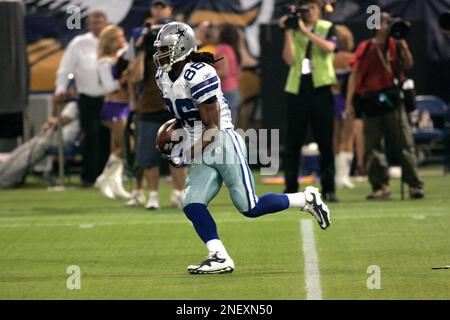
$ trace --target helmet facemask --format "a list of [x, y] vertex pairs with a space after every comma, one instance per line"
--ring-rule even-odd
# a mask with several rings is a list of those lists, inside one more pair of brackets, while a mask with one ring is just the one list
[[167, 46], [160, 46], [162, 47], [157, 47], [157, 52], [153, 55], [153, 59], [157, 67], [161, 69], [166, 72], [170, 72], [174, 63], [174, 53], [175, 49], [173, 47]]
[[191, 52], [196, 50], [195, 35], [192, 29], [187, 25], [182, 23], [174, 22], [166, 25], [159, 31], [157, 39], [154, 43], [154, 47], [158, 50], [153, 56], [156, 66], [166, 72], [171, 72], [173, 64], [186, 59]]

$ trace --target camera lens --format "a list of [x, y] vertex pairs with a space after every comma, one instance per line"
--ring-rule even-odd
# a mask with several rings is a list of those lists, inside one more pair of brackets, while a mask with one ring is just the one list
[[450, 31], [450, 11], [444, 13], [440, 16], [439, 21], [440, 28], [444, 30], [445, 31]]
[[408, 36], [410, 28], [410, 23], [405, 21], [401, 19], [394, 19], [391, 24], [390, 29], [390, 34], [396, 39], [404, 39]]

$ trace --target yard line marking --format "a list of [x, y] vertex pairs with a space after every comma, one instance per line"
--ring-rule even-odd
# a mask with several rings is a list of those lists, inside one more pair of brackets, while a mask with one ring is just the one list
[[[47, 223], [34, 223], [12, 224], [0, 224], [0, 228], [18, 228], [41, 227], [77, 227], [86, 229], [91, 228], [95, 226], [104, 226], [127, 225], [152, 225], [175, 224], [190, 224], [191, 222], [187, 220], [169, 221], [134, 221], [128, 222], [124, 221], [114, 222], [107, 222], [85, 223], [76, 222], [70, 223], [57, 223], [53, 224]], [[217, 223], [237, 223], [254, 222], [252, 220], [227, 219], [229, 220], [216, 220]], [[269, 222], [273, 222], [278, 221], [274, 219], [266, 219], [260, 221]], [[285, 221], [287, 220], [277, 220], [279, 221]]]
[[94, 227], [94, 224], [80, 224], [79, 227], [81, 229], [89, 229]]
[[[150, 225], [173, 224], [182, 224], [189, 223], [189, 220], [159, 221], [126, 221], [114, 219], [116, 221], [104, 221], [96, 222], [99, 220], [84, 222], [86, 221], [76, 221], [64, 223], [41, 223], [26, 222], [29, 218], [0, 218], [0, 228], [17, 228], [40, 227], [70, 227], [74, 226], [79, 227], [82, 225], [104, 226], [123, 225]], [[389, 219], [393, 218], [416, 219], [420, 220], [423, 219], [437, 217], [448, 217], [448, 214], [434, 214], [429, 214], [424, 215], [400, 214], [390, 214], [363, 216], [365, 215], [340, 215], [332, 217], [334, 220], [379, 219]], [[285, 219], [265, 218], [260, 220], [248, 219], [216, 219], [216, 223], [239, 223], [280, 222], [284, 222], [295, 221], [291, 219]], [[19, 223], [10, 223], [2, 224], [3, 221], [14, 221]], [[141, 218], [145, 216], [132, 216], [127, 218]], [[40, 218], [41, 221], [54, 219], [53, 218]], [[66, 220], [62, 217], [58, 217], [58, 220]]]
[[322, 300], [322, 293], [320, 283], [320, 273], [318, 263], [318, 256], [315, 241], [313, 229], [313, 225], [312, 220], [300, 219], [300, 225], [302, 237], [302, 248], [303, 248], [305, 267], [304, 265], [305, 281], [305, 287], [307, 295], [306, 300]]
[[[380, 210], [380, 211], [385, 213], [376, 213], [368, 215], [365, 212], [361, 213], [356, 212], [351, 214], [335, 214], [334, 219], [344, 220], [349, 219], [367, 219], [404, 218], [413, 219], [416, 214], [423, 215], [427, 218], [438, 217], [450, 217], [449, 213], [443, 213], [444, 208], [428, 208], [426, 214], [419, 212], [412, 212], [398, 213], [388, 212]], [[27, 216], [18, 216], [16, 217], [12, 216], [2, 217], [0, 212], [0, 225], [4, 222], [27, 223], [32, 223], [37, 220], [41, 221], [49, 220], [53, 221], [56, 216], [42, 216], [40, 217], [35, 214], [31, 214]], [[152, 214], [151, 216], [147, 213], [138, 214], [137, 212], [132, 214], [118, 214], [113, 216], [109, 216], [108, 219], [111, 220], [138, 218], [146, 218], [144, 219], [153, 218], [158, 219], [167, 217], [167, 215], [159, 214]], [[70, 220], [70, 223], [83, 223], [85, 222], [72, 216], [57, 215], [57, 221], [65, 221]], [[298, 221], [293, 214], [292, 219], [268, 218], [260, 219], [256, 221], [284, 220]], [[101, 215], [89, 215], [89, 218], [97, 220], [104, 221], [105, 217]], [[247, 219], [243, 221], [255, 221], [254, 219]], [[80, 218], [85, 218], [85, 216], [80, 216]], [[438, 212], [431, 212], [436, 211]]]

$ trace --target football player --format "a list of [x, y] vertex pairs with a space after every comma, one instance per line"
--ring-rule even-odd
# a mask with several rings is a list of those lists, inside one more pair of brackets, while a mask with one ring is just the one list
[[[234, 270], [234, 263], [218, 236], [216, 225], [207, 207], [209, 203], [218, 193], [223, 183], [227, 186], [234, 205], [246, 217], [255, 218], [263, 215], [282, 211], [291, 207], [299, 208], [313, 215], [323, 230], [330, 226], [330, 211], [323, 201], [317, 188], [307, 187], [304, 192], [289, 194], [268, 194], [258, 197], [255, 193], [253, 177], [246, 160], [247, 152], [243, 139], [234, 131], [229, 107], [220, 88], [220, 81], [214, 66], [214, 57], [207, 53], [197, 53], [194, 31], [186, 24], [172, 21], [160, 30], [154, 45], [157, 51], [154, 56], [154, 60], [159, 68], [155, 78], [169, 110], [178, 120], [194, 142], [187, 148], [181, 141], [172, 148], [169, 158], [176, 167], [189, 163], [189, 170], [182, 207], [184, 212], [205, 244], [209, 253], [208, 259], [198, 264], [188, 266], [187, 271], [192, 274], [229, 273]], [[198, 129], [202, 132], [212, 132], [215, 139], [203, 138], [195, 140]], [[204, 158], [202, 162], [195, 161], [199, 156]], [[222, 162], [224, 158], [231, 161]]]

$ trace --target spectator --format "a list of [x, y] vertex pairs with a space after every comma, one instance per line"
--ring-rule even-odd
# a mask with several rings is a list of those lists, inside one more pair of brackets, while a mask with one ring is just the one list
[[[140, 36], [136, 42], [138, 47], [138, 56], [131, 62], [129, 88], [131, 105], [138, 115], [137, 165], [144, 170], [143, 177], [137, 177], [136, 189], [132, 192], [132, 198], [127, 202], [127, 206], [134, 206], [145, 205], [146, 210], [154, 210], [160, 208], [158, 191], [161, 156], [160, 152], [156, 149], [156, 137], [158, 129], [163, 123], [172, 118], [158, 89], [155, 78], [157, 68], [153, 60], [154, 49], [153, 45], [157, 32], [168, 20], [172, 20], [172, 7], [169, 1], [154, 0], [151, 7], [151, 17], [148, 21], [151, 27], [145, 34]], [[175, 168], [171, 166], [170, 170], [172, 178], [173, 188], [170, 198], [172, 205], [179, 207], [181, 203], [186, 175], [186, 170], [182, 168]], [[149, 194], [148, 200], [145, 204], [145, 198], [143, 184], [145, 177]]]
[[111, 152], [108, 160], [102, 173], [96, 180], [96, 185], [104, 195], [110, 198], [120, 197], [126, 199], [130, 198], [130, 194], [124, 189], [122, 181], [123, 169], [123, 143], [124, 131], [129, 112], [128, 93], [127, 89], [128, 77], [126, 73], [127, 63], [119, 53], [127, 46], [125, 37], [122, 28], [112, 25], [108, 25], [101, 33], [99, 39], [99, 53], [98, 70], [101, 84], [107, 94], [105, 97], [100, 116], [102, 123], [110, 129], [111, 135]]
[[64, 54], [57, 72], [56, 87], [54, 99], [59, 103], [65, 100], [70, 74], [74, 75], [79, 96], [78, 106], [80, 113], [80, 122], [83, 135], [82, 150], [83, 160], [82, 164], [81, 181], [83, 187], [91, 187], [101, 172], [107, 160], [109, 153], [109, 134], [108, 129], [101, 125], [100, 117], [100, 113], [103, 103], [104, 90], [100, 83], [97, 70], [97, 61], [98, 37], [103, 29], [107, 24], [107, 19], [105, 13], [98, 11], [90, 13], [88, 20], [88, 33], [75, 37], [69, 44]]
[[217, 27], [213, 25], [210, 21], [204, 21], [198, 25], [195, 31], [197, 42], [198, 52], [208, 52], [214, 55], [216, 54], [216, 49], [219, 35], [218, 34]]
[[[66, 162], [68, 157], [75, 156], [77, 141], [80, 135], [79, 112], [77, 100], [78, 97], [73, 80], [68, 86], [67, 95], [67, 100], [61, 110], [62, 136], [64, 155]], [[54, 167], [54, 158], [59, 155], [59, 148], [57, 132], [55, 130], [52, 135], [52, 144], [47, 152], [48, 156], [43, 163], [43, 175], [46, 180], [50, 182], [51, 178], [51, 173]], [[46, 122], [42, 125], [41, 130], [45, 132], [50, 129], [56, 129], [58, 124], [58, 111], [57, 106], [58, 102], [53, 99], [52, 104], [52, 113]]]
[[216, 49], [215, 55], [217, 59], [221, 57], [225, 58], [216, 64], [217, 73], [221, 81], [221, 87], [225, 97], [231, 110], [232, 120], [236, 128], [239, 117], [240, 98], [239, 85], [240, 67], [241, 59], [239, 43], [239, 34], [236, 27], [227, 23], [226, 25], [221, 26], [219, 36], [219, 43]]
[[279, 19], [279, 26], [285, 30], [285, 37], [283, 53], [284, 61], [290, 66], [290, 70], [285, 88], [287, 95], [287, 139], [285, 147], [285, 158], [284, 162], [286, 193], [294, 193], [298, 191], [299, 152], [305, 140], [308, 124], [311, 124], [315, 139], [318, 143], [320, 154], [320, 178], [324, 200], [330, 202], [338, 202], [335, 194], [333, 138], [334, 104], [331, 88], [337, 81], [333, 64], [335, 51], [337, 47], [333, 22], [320, 19], [323, 5], [322, 0], [305, 0], [300, 2], [309, 6], [309, 11], [304, 15], [304, 20], [298, 18], [298, 29], [294, 30], [286, 29], [285, 21], [289, 18], [285, 15]]
[[[73, 82], [72, 81], [68, 87], [67, 94], [67, 100], [61, 112], [61, 120], [63, 125], [62, 134], [63, 142], [65, 146], [68, 146], [76, 142], [76, 141], [79, 136], [80, 132], [79, 113], [77, 100], [78, 96]], [[51, 128], [55, 128], [58, 123], [57, 106], [56, 106], [58, 102], [53, 98], [52, 105], [52, 115], [48, 119], [42, 126], [41, 130], [45, 131]], [[58, 148], [55, 142], [53, 148]]]
[[[396, 87], [395, 75], [399, 72], [401, 79], [404, 79], [403, 71], [409, 69], [413, 64], [413, 57], [405, 40], [400, 41], [401, 49], [401, 57], [397, 51], [396, 42], [389, 34], [389, 27], [391, 19], [389, 13], [382, 13], [381, 28], [377, 30], [374, 38], [362, 42], [358, 47], [355, 55], [351, 62], [352, 72], [349, 81], [346, 111], [351, 116], [355, 110], [362, 113], [364, 125], [364, 133], [369, 181], [372, 187], [372, 193], [368, 195], [366, 199], [388, 199], [390, 195], [389, 186], [388, 164], [386, 158], [384, 144], [385, 133], [396, 151], [401, 162], [403, 180], [410, 186], [410, 198], [420, 198], [424, 197], [423, 184], [419, 179], [417, 170], [414, 143], [404, 106]], [[401, 59], [403, 68], [397, 71], [399, 59]]]

